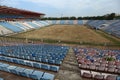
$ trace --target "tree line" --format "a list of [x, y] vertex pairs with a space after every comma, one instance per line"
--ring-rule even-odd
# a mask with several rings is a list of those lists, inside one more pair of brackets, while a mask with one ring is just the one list
[[76, 16], [68, 17], [45, 17], [41, 19], [44, 20], [107, 20], [120, 19], [120, 15], [116, 15], [115, 13], [110, 13], [112, 14], [108, 14], [101, 16], [94, 16], [80, 17], [74, 17]]

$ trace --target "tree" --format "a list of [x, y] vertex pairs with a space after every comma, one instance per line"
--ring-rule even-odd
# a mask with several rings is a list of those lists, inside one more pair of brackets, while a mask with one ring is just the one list
[[113, 20], [115, 17], [115, 13], [111, 13], [110, 15], [109, 13], [106, 19], [109, 20]]
[[76, 20], [76, 17], [72, 16], [71, 18], [70, 16], [70, 20]]

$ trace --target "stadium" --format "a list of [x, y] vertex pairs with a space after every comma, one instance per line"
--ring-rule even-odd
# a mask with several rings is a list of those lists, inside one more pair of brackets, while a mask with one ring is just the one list
[[81, 19], [65, 20], [61, 19], [61, 20], [56, 19], [50, 20], [45, 20], [43, 19], [46, 13], [36, 12], [35, 12], [31, 10], [26, 10], [13, 7], [11, 7], [0, 5], [0, 80], [120, 80], [120, 21], [119, 19], [107, 20], [87, 20]]

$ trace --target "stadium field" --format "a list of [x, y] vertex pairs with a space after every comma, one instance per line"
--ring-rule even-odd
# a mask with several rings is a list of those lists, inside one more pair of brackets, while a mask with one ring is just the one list
[[[45, 27], [41, 28], [37, 30], [34, 30], [27, 32], [19, 34], [13, 35], [15, 37], [25, 38], [32, 39], [48, 39], [62, 41], [66, 41], [77, 42], [84, 43], [82, 42], [89, 43], [111, 43], [111, 44], [115, 42], [106, 37], [101, 35], [100, 32], [90, 29], [87, 27], [83, 25], [51, 25], [53, 26]], [[120, 41], [118, 38], [117, 41]]]

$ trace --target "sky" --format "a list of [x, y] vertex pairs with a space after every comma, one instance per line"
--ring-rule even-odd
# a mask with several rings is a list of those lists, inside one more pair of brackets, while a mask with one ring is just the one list
[[46, 17], [68, 17], [73, 16], [77, 17], [82, 16], [82, 17], [89, 16], [99, 16], [111, 13], [115, 13], [120, 14], [120, 0], [0, 0], [0, 5], [5, 5], [11, 7], [22, 9], [28, 10], [36, 12], [38, 12], [46, 14]]

